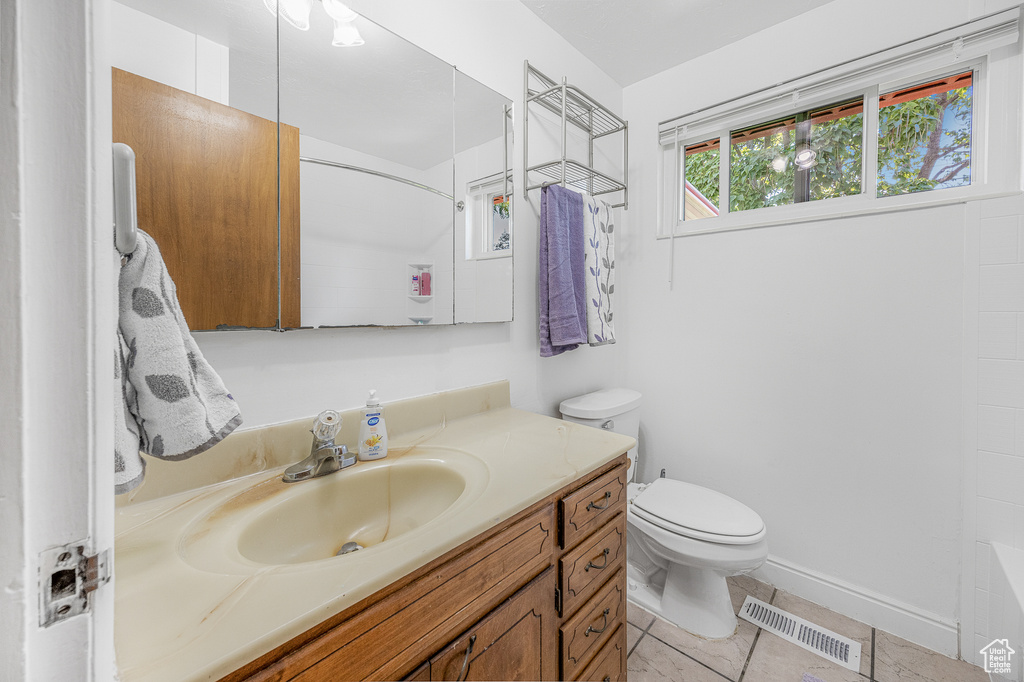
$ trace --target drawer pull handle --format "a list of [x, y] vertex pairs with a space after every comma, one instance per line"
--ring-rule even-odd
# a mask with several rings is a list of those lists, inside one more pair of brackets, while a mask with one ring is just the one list
[[593, 563], [593, 561], [588, 562], [585, 568], [585, 572], [589, 572], [590, 568], [594, 568], [600, 570], [606, 568], [608, 565], [608, 556], [610, 552], [610, 548], [604, 548], [602, 555], [604, 558], [604, 563], [601, 565], [597, 565]]
[[476, 635], [470, 636], [469, 645], [467, 649], [462, 667], [456, 682], [462, 682], [468, 670], [469, 661], [476, 639]]
[[602, 681], [603, 682], [611, 682], [611, 677], [609, 676], [605, 676]]
[[608, 625], [608, 617], [610, 610], [609, 608], [605, 608], [602, 615], [603, 615], [604, 620], [602, 629], [596, 629], [591, 626], [588, 627], [584, 634], [585, 637], [589, 637], [589, 634], [592, 632], [596, 634], [601, 634], [607, 629]]
[[606, 491], [602, 499], [604, 506], [600, 506], [594, 502], [590, 502], [587, 507], [585, 511], [590, 511], [593, 509], [599, 510], [604, 510], [608, 508], [608, 501], [611, 497], [611, 492]]

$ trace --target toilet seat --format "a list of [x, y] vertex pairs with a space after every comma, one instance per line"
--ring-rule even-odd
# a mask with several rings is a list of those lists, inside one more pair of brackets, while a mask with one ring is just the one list
[[747, 506], [726, 495], [700, 486], [671, 479], [660, 478], [646, 486], [634, 488], [634, 495], [629, 495], [630, 511], [641, 518], [669, 532], [700, 540], [723, 544], [747, 545], [757, 543], [766, 535], [766, 528], [760, 516]]

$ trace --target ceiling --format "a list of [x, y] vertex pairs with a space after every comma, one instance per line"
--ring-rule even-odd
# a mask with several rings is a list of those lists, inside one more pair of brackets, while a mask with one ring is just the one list
[[528, 8], [618, 83], [624, 87], [826, 4], [832, 0], [519, 0]]

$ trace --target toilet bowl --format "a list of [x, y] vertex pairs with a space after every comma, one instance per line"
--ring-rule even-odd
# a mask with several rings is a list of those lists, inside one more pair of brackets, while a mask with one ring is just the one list
[[[631, 601], [692, 633], [708, 638], [724, 638], [734, 634], [737, 624], [726, 581], [727, 577], [748, 572], [761, 566], [767, 557], [766, 527], [757, 513], [741, 503], [721, 493], [697, 485], [662, 477], [648, 484], [632, 483], [636, 469], [637, 454], [635, 447], [627, 453], [630, 461], [627, 497], [627, 595]], [[564, 420], [638, 437], [640, 393], [627, 389], [607, 389], [562, 401], [560, 408]]]

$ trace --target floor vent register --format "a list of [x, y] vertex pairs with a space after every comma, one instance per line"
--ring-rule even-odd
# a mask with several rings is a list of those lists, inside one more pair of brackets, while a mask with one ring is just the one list
[[844, 637], [748, 595], [738, 615], [742, 618], [774, 634], [845, 668], [859, 672], [861, 653], [861, 644], [848, 638]]

